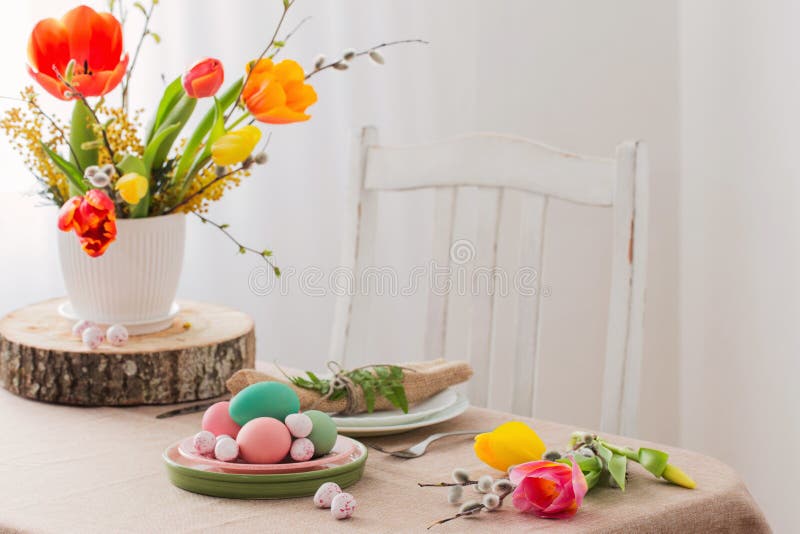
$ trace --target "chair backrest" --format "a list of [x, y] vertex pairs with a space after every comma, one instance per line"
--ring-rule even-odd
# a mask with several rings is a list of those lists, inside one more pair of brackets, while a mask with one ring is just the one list
[[[437, 264], [470, 269], [471, 279], [495, 276], [494, 267], [527, 276], [527, 290], [478, 294], [455, 291], [431, 291], [428, 297], [424, 358], [468, 359], [476, 372], [467, 389], [474, 405], [506, 408], [519, 415], [536, 415], [539, 360], [542, 258], [549, 199], [556, 198], [570, 202], [613, 209], [612, 275], [601, 407], [601, 431], [635, 435], [639, 396], [647, 242], [648, 174], [645, 143], [636, 141], [619, 144], [614, 160], [581, 156], [518, 137], [484, 133], [468, 135], [433, 144], [399, 147], [380, 146], [375, 128], [367, 127], [355, 139], [341, 265], [355, 273], [374, 263], [377, 193], [384, 191], [408, 191], [431, 188], [435, 190], [434, 259]], [[349, 326], [356, 321], [370, 322], [369, 308], [361, 305], [360, 276], [353, 276], [356, 286], [337, 299], [330, 357], [346, 363], [348, 354], [361, 346]], [[483, 214], [461, 217], [455, 209], [462, 197], [492, 189], [494, 204]], [[480, 243], [493, 266], [473, 265], [476, 243]], [[455, 238], [466, 235], [478, 237], [473, 240]]]

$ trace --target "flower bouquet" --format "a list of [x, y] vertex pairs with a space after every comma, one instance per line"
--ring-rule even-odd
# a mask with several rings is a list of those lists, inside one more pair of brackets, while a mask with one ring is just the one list
[[[77, 6], [60, 19], [48, 18], [36, 23], [28, 43], [29, 74], [53, 98], [75, 102], [68, 124], [46, 111], [31, 86], [20, 93], [24, 106], [8, 110], [0, 124], [38, 182], [43, 196], [60, 207], [56, 226], [64, 233], [59, 240], [61, 262], [71, 308], [62, 313], [105, 323], [151, 324], [160, 329], [176, 310], [173, 302], [182, 264], [185, 215], [191, 213], [216, 227], [232, 240], [240, 253], [256, 253], [280, 276], [269, 249], [246, 246], [233, 237], [226, 225], [212, 222], [203, 214], [209, 205], [250, 174], [254, 166], [268, 162], [261, 127], [308, 121], [307, 109], [318, 100], [309, 78], [325, 70], [347, 70], [350, 61], [365, 55], [380, 65], [384, 61], [378, 49], [408, 40], [382, 44], [358, 52], [349, 48], [331, 62], [320, 56], [307, 73], [296, 60], [277, 58], [302, 22], [282, 38], [278, 38], [293, 1], [283, 0], [283, 12], [268, 43], [256, 58], [245, 62], [225, 88], [225, 67], [216, 58], [202, 58], [168, 83], [146, 127], [141, 124], [143, 110], [129, 111], [129, 90], [140, 50], [146, 42], [160, 43], [161, 37], [150, 28], [156, 0], [146, 7], [140, 2], [109, 1], [109, 12], [99, 13], [87, 6]], [[131, 14], [138, 14], [143, 23], [141, 35], [131, 57], [124, 49], [123, 26]], [[119, 105], [113, 104], [108, 96], [119, 88]], [[194, 114], [201, 113], [192, 131], [186, 128]], [[118, 280], [127, 280], [122, 289]]]

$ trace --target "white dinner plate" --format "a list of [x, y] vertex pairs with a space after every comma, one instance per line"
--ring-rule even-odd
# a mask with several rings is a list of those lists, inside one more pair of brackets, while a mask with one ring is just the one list
[[453, 419], [466, 411], [469, 406], [469, 402], [464, 394], [457, 393], [457, 399], [455, 403], [449, 407], [441, 411], [423, 419], [403, 424], [382, 426], [360, 427], [337, 427], [338, 433], [354, 437], [379, 436], [397, 434], [420, 428], [430, 426]]
[[408, 413], [404, 413], [400, 410], [386, 410], [359, 414], [351, 416], [333, 416], [332, 418], [337, 427], [384, 427], [410, 423], [432, 416], [454, 405], [458, 400], [457, 392], [452, 389], [447, 389], [430, 398], [413, 406], [409, 407]]

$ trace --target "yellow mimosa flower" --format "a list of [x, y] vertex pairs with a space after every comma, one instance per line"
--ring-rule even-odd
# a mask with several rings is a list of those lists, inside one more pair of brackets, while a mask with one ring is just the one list
[[475, 438], [474, 450], [478, 458], [489, 466], [501, 471], [507, 471], [510, 466], [541, 459], [546, 449], [544, 443], [532, 429], [522, 422], [512, 421], [500, 425], [491, 432], [480, 434]]
[[136, 204], [147, 194], [149, 186], [147, 178], [137, 173], [127, 173], [121, 177], [115, 184], [115, 188], [126, 203], [131, 204]]
[[220, 136], [212, 145], [211, 150], [212, 159], [216, 165], [223, 166], [235, 165], [244, 161], [252, 153], [261, 137], [261, 132], [256, 126], [248, 125], [236, 130]]

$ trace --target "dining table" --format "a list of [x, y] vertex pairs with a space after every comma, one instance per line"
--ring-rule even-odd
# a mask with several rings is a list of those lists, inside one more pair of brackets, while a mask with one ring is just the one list
[[[358, 501], [353, 517], [337, 521], [328, 510], [316, 508], [310, 497], [275, 500], [248, 500], [217, 498], [188, 492], [170, 484], [162, 455], [167, 446], [200, 430], [201, 412], [160, 419], [155, 416], [170, 408], [163, 406], [112, 407], [74, 407], [27, 400], [0, 389], [0, 513], [0, 532], [119, 533], [259, 532], [368, 533], [426, 532], [433, 522], [454, 515], [459, 507], [447, 502], [447, 488], [422, 487], [418, 484], [449, 481], [454, 468], [465, 468], [473, 477], [483, 474], [502, 475], [483, 464], [474, 454], [472, 436], [456, 436], [434, 442], [424, 456], [404, 460], [370, 449], [362, 479], [346, 490]], [[431, 532], [475, 532], [676, 533], [699, 532], [751, 533], [771, 532], [766, 519], [736, 472], [721, 461], [693, 452], [625, 437], [607, 436], [610, 441], [634, 447], [647, 446], [663, 449], [670, 454], [670, 460], [692, 476], [698, 485], [693, 491], [656, 479], [631, 461], [626, 490], [597, 486], [586, 495], [582, 507], [570, 519], [545, 519], [516, 511], [508, 498], [501, 509], [433, 526]], [[435, 432], [462, 430], [489, 430], [506, 421], [519, 420], [529, 424], [550, 447], [564, 447], [575, 427], [471, 406], [456, 419], [396, 435], [359, 439], [388, 450], [404, 448]], [[466, 499], [476, 490], [466, 488]]]

